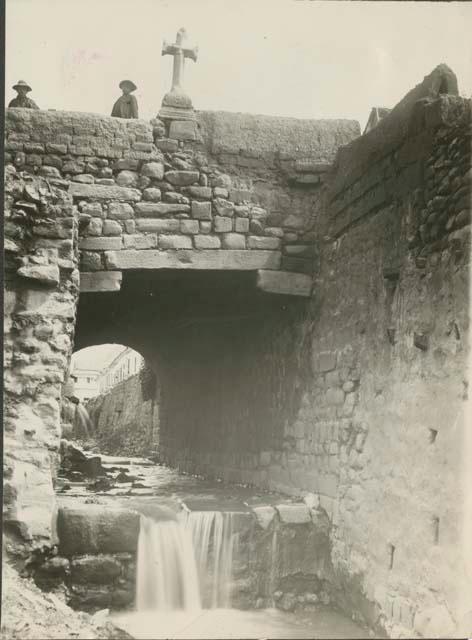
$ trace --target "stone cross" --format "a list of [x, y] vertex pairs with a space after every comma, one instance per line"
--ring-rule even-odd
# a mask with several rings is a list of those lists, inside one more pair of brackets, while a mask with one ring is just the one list
[[169, 44], [165, 41], [163, 42], [162, 55], [174, 55], [172, 84], [171, 91], [182, 90], [184, 66], [185, 57], [197, 61], [198, 47], [190, 48], [185, 47], [185, 43], [187, 36], [185, 28], [181, 28], [177, 33], [175, 44]]

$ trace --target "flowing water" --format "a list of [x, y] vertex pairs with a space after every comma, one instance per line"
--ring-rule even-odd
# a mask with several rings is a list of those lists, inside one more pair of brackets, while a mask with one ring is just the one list
[[136, 596], [137, 611], [155, 610], [165, 612], [179, 610], [190, 612], [205, 608], [230, 607], [231, 602], [230, 591], [231, 584], [233, 552], [238, 535], [233, 531], [233, 514], [217, 512], [192, 512], [184, 511], [174, 520], [158, 521], [142, 516], [138, 546]]
[[89, 439], [92, 432], [92, 424], [87, 409], [81, 403], [77, 403], [74, 418], [74, 430], [77, 436], [85, 439]]

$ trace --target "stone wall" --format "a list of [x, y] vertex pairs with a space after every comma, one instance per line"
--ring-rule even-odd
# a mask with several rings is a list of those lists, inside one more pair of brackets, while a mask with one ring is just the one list
[[[467, 360], [469, 349], [469, 273], [471, 194], [470, 101], [446, 95], [431, 99], [402, 103], [371, 132], [341, 149], [328, 182], [326, 216], [319, 219], [320, 267], [311, 301], [297, 310], [274, 312], [262, 321], [253, 318], [218, 327], [202, 324], [171, 335], [170, 342], [178, 356], [163, 382], [160, 450], [164, 460], [187, 470], [300, 495], [313, 492], [332, 522], [332, 559], [339, 586], [338, 601], [374, 626], [394, 636], [449, 634], [470, 610], [470, 578], [463, 540], [467, 518], [464, 473], [467, 457], [464, 417], [468, 395]], [[194, 411], [190, 420], [180, 401], [185, 392]]]
[[[68, 186], [80, 221], [81, 291], [119, 290], [123, 269], [219, 269], [280, 270], [311, 275], [314, 267], [313, 229], [321, 204], [321, 185], [337, 148], [359, 134], [357, 123], [350, 121], [311, 121], [207, 112], [199, 113], [199, 134], [187, 128], [171, 130], [169, 139], [162, 122], [129, 121], [86, 114], [11, 109], [6, 114], [6, 160], [17, 167]], [[304, 282], [305, 295], [309, 295], [311, 279], [288, 275], [288, 282]], [[275, 282], [268, 274], [269, 283]]]
[[118, 384], [107, 393], [92, 399], [86, 405], [92, 424], [93, 436], [97, 441], [100, 451], [104, 453], [128, 456], [150, 456], [157, 453], [159, 442], [159, 391], [157, 381], [153, 372], [148, 368], [144, 368], [137, 374]]
[[4, 403], [4, 488], [3, 521], [6, 532], [30, 541], [47, 542], [51, 539], [55, 501], [53, 483], [57, 468], [60, 433], [60, 406], [62, 385], [72, 350], [79, 287], [77, 221], [73, 214], [72, 200], [66, 190], [50, 184], [46, 179], [19, 172], [9, 164], [6, 168], [5, 203]]

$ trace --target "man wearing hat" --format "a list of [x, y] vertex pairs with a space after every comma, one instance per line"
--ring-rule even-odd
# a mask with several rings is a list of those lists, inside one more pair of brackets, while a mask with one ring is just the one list
[[11, 100], [8, 106], [15, 108], [20, 108], [39, 109], [36, 103], [25, 95], [32, 90], [30, 86], [24, 81], [20, 80], [19, 82], [12, 87], [18, 94], [15, 98]]
[[114, 104], [111, 116], [116, 117], [129, 119], [134, 118], [138, 118], [138, 106], [136, 98], [130, 94], [137, 89], [136, 85], [130, 80], [123, 80], [119, 85], [120, 89], [122, 90], [123, 94]]

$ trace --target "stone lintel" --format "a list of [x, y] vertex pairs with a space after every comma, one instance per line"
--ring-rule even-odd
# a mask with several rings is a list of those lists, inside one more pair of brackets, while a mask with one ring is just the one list
[[97, 272], [82, 272], [80, 275], [80, 293], [91, 292], [120, 291], [121, 287], [122, 277], [121, 271], [101, 271]]
[[260, 269], [275, 270], [280, 269], [281, 259], [280, 251], [258, 250], [183, 250], [162, 251], [156, 250], [122, 250], [118, 252], [110, 251], [105, 253], [107, 269], [184, 269], [207, 270], [239, 270], [243, 271]]
[[282, 271], [278, 271], [258, 270], [257, 279], [257, 287], [265, 292], [286, 295], [291, 295], [307, 297], [311, 296], [313, 281], [311, 276], [305, 274]]

